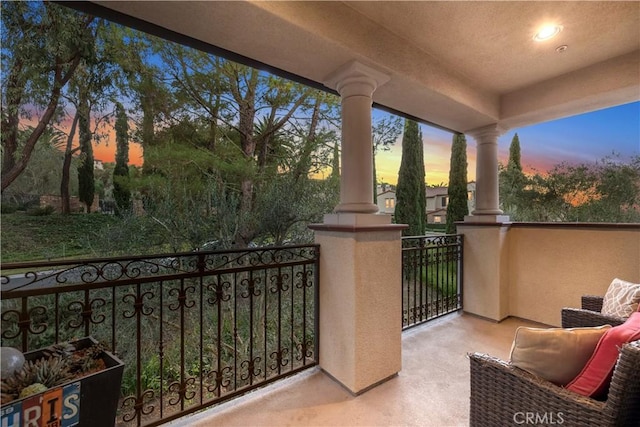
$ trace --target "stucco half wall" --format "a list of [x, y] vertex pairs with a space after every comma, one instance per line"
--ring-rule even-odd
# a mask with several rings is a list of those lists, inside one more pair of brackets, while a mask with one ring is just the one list
[[[488, 248], [474, 258], [472, 248], [487, 245], [487, 240], [475, 241], [482, 237], [477, 231], [482, 225], [465, 226], [459, 223], [459, 231], [465, 235], [465, 261], [464, 306], [466, 311], [496, 320], [501, 320], [507, 316], [515, 316], [558, 327], [561, 322], [561, 308], [566, 307], [580, 307], [580, 296], [587, 294], [603, 296], [614, 277], [640, 284], [640, 224], [512, 223], [499, 227], [506, 236], [506, 242], [502, 242], [502, 251]], [[500, 299], [485, 303], [488, 295], [501, 295]], [[482, 276], [472, 276], [477, 270]], [[496, 274], [494, 269], [499, 269], [501, 273]], [[501, 277], [507, 280], [495, 280]]]

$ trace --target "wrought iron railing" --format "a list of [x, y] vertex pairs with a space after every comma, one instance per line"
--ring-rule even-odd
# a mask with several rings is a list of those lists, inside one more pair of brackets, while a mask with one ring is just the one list
[[310, 245], [220, 252], [203, 252], [102, 259], [31, 263], [2, 264], [2, 346], [12, 346], [27, 351], [77, 337], [91, 335], [106, 345], [126, 363], [116, 425], [157, 425], [241, 394], [247, 391], [316, 365], [318, 352], [318, 299], [319, 245]]
[[462, 309], [463, 249], [463, 235], [434, 235], [430, 236], [402, 237], [402, 295], [403, 307], [402, 318], [403, 330], [441, 316]]

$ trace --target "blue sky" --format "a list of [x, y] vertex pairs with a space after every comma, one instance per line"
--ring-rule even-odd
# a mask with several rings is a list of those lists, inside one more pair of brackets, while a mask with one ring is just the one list
[[[509, 147], [514, 134], [518, 133], [521, 146], [521, 160], [526, 173], [534, 171], [544, 173], [561, 162], [576, 163], [591, 163], [617, 152], [622, 158], [640, 155], [640, 102], [636, 102], [580, 115], [520, 128], [511, 129], [499, 138], [499, 158], [502, 163], [507, 163]], [[431, 127], [422, 126], [425, 156], [426, 179], [429, 186], [447, 182], [450, 157], [451, 134]], [[377, 162], [378, 178], [390, 183], [396, 183], [401, 155], [401, 144], [397, 143], [390, 151], [379, 153], [376, 158]], [[468, 136], [468, 180], [475, 180], [475, 141]]]

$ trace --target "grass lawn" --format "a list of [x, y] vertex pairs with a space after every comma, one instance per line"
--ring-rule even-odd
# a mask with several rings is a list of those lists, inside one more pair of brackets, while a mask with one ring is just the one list
[[96, 246], [96, 240], [106, 228], [115, 226], [119, 221], [115, 216], [99, 214], [75, 214], [66, 216], [55, 214], [43, 216], [29, 216], [19, 211], [14, 213], [0, 215], [0, 236], [1, 258], [2, 262], [11, 262], [41, 260], [48, 260], [61, 258], [95, 256], [92, 247]]

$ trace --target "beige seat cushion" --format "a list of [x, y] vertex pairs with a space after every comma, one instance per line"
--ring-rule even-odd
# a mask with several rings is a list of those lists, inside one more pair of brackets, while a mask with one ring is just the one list
[[580, 328], [537, 328], [519, 327], [516, 332], [511, 351], [510, 360], [511, 364], [558, 385], [566, 385], [576, 377], [581, 371], [593, 353], [600, 338], [611, 326], [605, 325], [600, 327]]
[[602, 314], [624, 318], [628, 318], [632, 313], [637, 311], [640, 301], [640, 285], [615, 278], [611, 283], [603, 299]]

